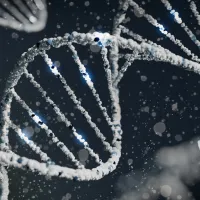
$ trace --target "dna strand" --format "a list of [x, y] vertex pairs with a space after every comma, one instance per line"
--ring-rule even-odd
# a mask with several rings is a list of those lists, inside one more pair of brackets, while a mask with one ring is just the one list
[[47, 8], [46, 1], [44, 0], [29, 0], [25, 1], [21, 0], [0, 0], [0, 24], [1, 26], [11, 28], [19, 31], [32, 32], [37, 32], [42, 30], [46, 26], [47, 18]]
[[[123, 1], [120, 1], [120, 11], [116, 17], [115, 16], [113, 34], [119, 37], [119, 35], [123, 34], [127, 36], [135, 41], [136, 41], [142, 51], [140, 52], [134, 50], [128, 54], [120, 53], [120, 50], [117, 45], [114, 52], [115, 56], [115, 74], [119, 77], [118, 84], [124, 76], [125, 73], [135, 60], [163, 62], [167, 62], [173, 65], [180, 66], [187, 70], [200, 74], [199, 63], [200, 59], [178, 39], [172, 34], [166, 30], [164, 26], [157, 21], [154, 17], [146, 12], [139, 4], [132, 0], [127, 0]], [[188, 185], [192, 185], [199, 180], [199, 159], [200, 141], [199, 139], [195, 139], [193, 144], [181, 145], [185, 148], [173, 148], [168, 153], [168, 150], [161, 150], [158, 161], [158, 163], [164, 170], [153, 177], [149, 177], [143, 186], [131, 191], [125, 192], [118, 200], [127, 200], [132, 199], [136, 200], [145, 199], [150, 199], [154, 200], [159, 198], [161, 194], [164, 198], [177, 199], [194, 199], [188, 189]], [[138, 17], [146, 19], [149, 24], [159, 29], [160, 32], [173, 43], [177, 46], [191, 59], [189, 63], [185, 58], [175, 54], [173, 56], [169, 50], [164, 48], [160, 45], [135, 33], [126, 27], [127, 20], [126, 16], [128, 11], [129, 11]], [[200, 43], [196, 36], [184, 22], [177, 11], [172, 6], [168, 0], [160, 0], [161, 2], [173, 17], [175, 23], [178, 24], [189, 37], [194, 44], [199, 48], [200, 47]], [[194, 1], [188, 0], [189, 7], [197, 21], [198, 25], [200, 25], [200, 15], [197, 9], [198, 7]], [[119, 70], [118, 61], [122, 58], [126, 60], [125, 64]], [[143, 47], [147, 45], [149, 47], [148, 51]], [[177, 157], [173, 155], [177, 151]], [[187, 148], [187, 153], [183, 150]], [[169, 160], [167, 160], [167, 156], [169, 156]], [[191, 177], [187, 175], [191, 173]], [[160, 48], [160, 54], [158, 52]], [[184, 151], [185, 155], [183, 157]]]
[[[150, 24], [156, 28], [166, 37], [173, 43], [177, 46], [188, 56], [195, 62], [199, 62], [200, 60], [197, 55], [191, 52], [191, 50], [186, 47], [183, 43], [172, 34], [166, 30], [166, 28], [156, 20], [153, 16], [149, 14], [140, 6], [133, 0], [123, 0], [125, 1], [120, 1], [120, 11], [116, 17], [114, 21], [114, 29], [113, 33], [117, 35], [119, 35], [122, 33], [130, 37], [139, 42], [139, 43], [144, 42], [148, 43], [148, 44], [160, 47], [161, 46], [156, 43], [152, 42], [152, 41], [142, 37], [141, 35], [137, 34], [130, 30], [122, 24], [127, 22], [126, 17], [127, 11], [131, 11], [134, 15], [138, 17], [145, 18], [149, 24]], [[160, 0], [160, 1], [173, 17], [175, 23], [178, 24], [189, 37], [192, 41], [198, 48], [200, 47], [200, 43], [196, 36], [195, 35], [190, 29], [183, 21], [178, 12], [174, 10], [172, 6], [168, 0]], [[198, 23], [199, 26], [200, 24], [200, 15], [197, 9], [197, 6], [194, 1], [188, 0], [187, 0], [189, 4], [190, 9], [192, 12]], [[129, 59], [131, 55], [126, 55]], [[121, 55], [121, 56], [125, 56], [125, 55]], [[146, 58], [143, 59], [146, 60]]]
[[[7, 199], [9, 194], [8, 183], [8, 179], [5, 166], [11, 166], [22, 169], [37, 172], [42, 175], [53, 176], [57, 176], [62, 178], [73, 179], [81, 181], [86, 180], [98, 180], [115, 170], [118, 164], [121, 154], [121, 146], [122, 132], [120, 120], [121, 120], [121, 111], [119, 101], [119, 90], [118, 86], [129, 66], [136, 60], [144, 60], [161, 62], [165, 62], [199, 73], [200, 67], [198, 60], [194, 55], [192, 60], [187, 59], [175, 54], [168, 50], [150, 41], [143, 39], [141, 36], [130, 33], [133, 39], [127, 39], [120, 36], [121, 32], [129, 33], [130, 31], [120, 25], [125, 18], [126, 11], [130, 5], [137, 7], [132, 1], [121, 1], [120, 11], [115, 18], [114, 23], [113, 34], [105, 33], [80, 33], [74, 32], [71, 34], [67, 34], [63, 37], [44, 39], [35, 45], [23, 54], [17, 65], [16, 69], [12, 72], [7, 84], [2, 103], [2, 125], [0, 162], [2, 165], [1, 169], [2, 181], [2, 199]], [[100, 138], [107, 151], [111, 154], [107, 162], [103, 163], [98, 154], [93, 151], [85, 139], [77, 132], [75, 128], [38, 82], [36, 82], [34, 77], [27, 69], [29, 63], [33, 61], [36, 56], [41, 56], [51, 71], [60, 81], [72, 100], [79, 110], [87, 120], [88, 124], [94, 129], [98, 138]], [[52, 105], [55, 112], [72, 132], [75, 137], [82, 143], [92, 157], [94, 157], [99, 166], [92, 169], [87, 169], [77, 160], [73, 154], [56, 136], [50, 129], [19, 95], [15, 88], [23, 74], [30, 82], [37, 89], [48, 104]], [[49, 57], [47, 51], [52, 47], [59, 48], [66, 45], [72, 53], [74, 60], [78, 67], [81, 75], [87, 84], [97, 102], [97, 103], [113, 133], [113, 140], [111, 145], [107, 142], [105, 137], [93, 121], [90, 115], [81, 104], [75, 94], [57, 68]], [[33, 141], [28, 139], [18, 125], [14, 124], [10, 118], [11, 104], [14, 98], [18, 103], [28, 114], [31, 119], [46, 132], [47, 136], [73, 161], [77, 169], [75, 169], [53, 164], [51, 160], [46, 153], [41, 150]], [[109, 116], [105, 107], [103, 107], [102, 102], [85, 67], [81, 62], [73, 43], [81, 45], [87, 45], [96, 44], [100, 46], [102, 58], [104, 62], [104, 68], [111, 100], [112, 117]], [[25, 157], [21, 157], [13, 152], [10, 148], [8, 139], [9, 129], [13, 129], [24, 142], [36, 153], [41, 157], [42, 163]], [[119, 66], [119, 59], [124, 58], [126, 61], [122, 67]], [[127, 54], [120, 53], [125, 49], [131, 52]], [[168, 34], [161, 27], [160, 31]], [[110, 50], [110, 56], [108, 59], [108, 50]]]
[[[63, 37], [44, 39], [35, 45], [22, 55], [21, 60], [19, 61], [15, 70], [10, 76], [2, 103], [2, 119], [1, 150], [0, 158], [2, 165], [2, 170], [6, 171], [3, 166], [13, 166], [27, 170], [29, 169], [42, 175], [53, 176], [81, 181], [86, 180], [97, 180], [115, 170], [121, 155], [121, 136], [122, 132], [120, 122], [120, 110], [118, 94], [118, 89], [112, 86], [112, 77], [109, 62], [107, 56], [108, 51], [107, 46], [111, 45], [112, 37], [108, 34], [102, 34], [98, 33], [90, 34], [81, 34], [73, 32], [71, 35], [67, 34]], [[110, 157], [107, 162], [103, 163], [98, 154], [93, 151], [85, 139], [83, 139], [71, 122], [66, 117], [39, 83], [35, 79], [33, 75], [27, 69], [29, 63], [33, 61], [35, 56], [41, 56], [49, 67], [53, 75], [57, 77], [75, 105], [85, 118], [90, 126], [93, 128], [98, 138], [100, 138], [107, 151], [110, 153]], [[67, 147], [64, 143], [60, 141], [49, 127], [37, 116], [26, 102], [20, 97], [15, 88], [15, 87], [23, 74], [38, 91], [48, 104], [50, 104], [55, 112], [65, 124], [72, 132], [75, 137], [82, 143], [84, 147], [95, 160], [99, 166], [92, 169], [87, 169], [76, 159], [74, 155]], [[97, 102], [99, 107], [102, 112], [105, 119], [112, 130], [113, 134], [112, 146], [107, 142], [105, 137], [93, 121], [90, 115], [87, 111], [81, 104], [74, 92], [67, 83], [64, 77], [60, 73], [46, 52], [52, 47], [59, 48], [66, 45], [72, 53], [74, 60], [78, 67], [81, 75], [84, 79]], [[29, 116], [39, 127], [45, 131], [47, 135], [74, 164], [76, 169], [55, 165], [47, 154], [37, 145], [25, 135], [18, 125], [14, 124], [10, 118], [11, 104], [14, 99], [27, 112]], [[73, 44], [75, 43], [83, 45], [98, 43], [101, 47], [101, 53], [104, 64], [105, 71], [108, 82], [109, 94], [110, 94], [112, 111], [112, 117], [110, 118], [105, 107], [103, 107], [101, 100], [89, 76], [85, 67], [81, 62], [77, 52]], [[34, 152], [40, 156], [42, 162], [19, 156], [12, 151], [9, 146], [9, 139], [8, 137], [9, 129], [13, 129], [18, 135]], [[3, 199], [7, 199], [8, 193], [8, 181], [7, 174], [2, 171], [1, 174], [4, 178], [2, 187]]]
[[[18, 63], [16, 69], [10, 76], [2, 103], [2, 126], [0, 163], [2, 163], [2, 170], [6, 170], [4, 166], [11, 166], [40, 173], [41, 175], [54, 176], [70, 179], [75, 179], [80, 181], [85, 180], [97, 180], [110, 173], [115, 170], [119, 161], [121, 154], [121, 145], [122, 133], [120, 121], [121, 118], [119, 100], [119, 91], [117, 86], [122, 77], [123, 71], [119, 71], [117, 76], [114, 80], [111, 72], [110, 63], [107, 58], [108, 46], [116, 46], [115, 42], [117, 41], [120, 48], [128, 49], [135, 52], [135, 59], [140, 59], [145, 51], [145, 56], [157, 61], [162, 61], [167, 62], [173, 65], [182, 66], [185, 68], [189, 68], [194, 67], [194, 71], [198, 73], [200, 68], [199, 64], [176, 55], [165, 49], [160, 47], [159, 48], [152, 46], [147, 43], [140, 44], [140, 45], [131, 39], [125, 39], [119, 36], [113, 36], [107, 33], [81, 33], [73, 32], [71, 35], [67, 34], [63, 37], [44, 39], [35, 45], [22, 55], [21, 59]], [[52, 72], [61, 82], [70, 97], [87, 120], [90, 125], [95, 131], [97, 135], [111, 155], [107, 162], [103, 163], [97, 154], [90, 148], [88, 143], [77, 133], [75, 128], [60, 110], [40, 84], [36, 82], [33, 75], [27, 69], [29, 63], [33, 61], [34, 57], [39, 55], [42, 56]], [[45, 101], [53, 106], [53, 108], [56, 113], [66, 125], [67, 127], [71, 129], [74, 135], [84, 146], [95, 159], [99, 166], [93, 169], [85, 169], [75, 157], [69, 150], [56, 136], [49, 128], [32, 110], [22, 98], [18, 94], [15, 87], [23, 74], [41, 94]], [[76, 96], [67, 83], [64, 77], [59, 72], [56, 66], [54, 66], [52, 61], [46, 52], [52, 47], [58, 48], [65, 45], [67, 45], [72, 52], [74, 60], [77, 64], [82, 75], [98, 103], [99, 107], [102, 111], [107, 122], [111, 126], [113, 133], [113, 138], [112, 147], [106, 140], [106, 139], [92, 120], [89, 114], [81, 105]], [[22, 108], [26, 110], [32, 120], [46, 132], [47, 136], [51, 138], [54, 143], [73, 161], [77, 169], [68, 168], [53, 164], [51, 164], [51, 159], [32, 141], [27, 138], [18, 125], [14, 124], [10, 119], [11, 103], [14, 98]], [[113, 110], [112, 120], [108, 115], [106, 109], [102, 105], [100, 98], [84, 66], [81, 62], [73, 43], [77, 43], [83, 45], [92, 44], [96, 43], [97, 40], [102, 49], [101, 50], [106, 75], [108, 82], [108, 86], [112, 102], [111, 106]], [[27, 158], [21, 157], [13, 152], [9, 147], [9, 140], [8, 138], [9, 128], [13, 129], [26, 144], [41, 157], [42, 162]], [[4, 179], [2, 187], [6, 194], [8, 194], [7, 186], [8, 186], [6, 174], [2, 172]], [[153, 49], [154, 53], [152, 56], [152, 50]]]

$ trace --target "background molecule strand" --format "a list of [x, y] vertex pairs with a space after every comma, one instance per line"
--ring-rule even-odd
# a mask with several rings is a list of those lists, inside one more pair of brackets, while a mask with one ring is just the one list
[[47, 19], [47, 10], [46, 1], [44, 0], [29, 0], [25, 1], [21, 0], [13, 0], [15, 1], [9, 0], [1, 0], [0, 3], [0, 25], [6, 27], [14, 29], [19, 31], [32, 32], [37, 32], [43, 30], [46, 25]]

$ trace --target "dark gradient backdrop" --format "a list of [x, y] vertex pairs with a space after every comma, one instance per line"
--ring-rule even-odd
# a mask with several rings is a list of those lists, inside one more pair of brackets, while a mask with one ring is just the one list
[[[148, 173], [157, 170], [152, 159], [155, 152], [162, 147], [175, 145], [199, 135], [200, 111], [200, 95], [199, 91], [200, 85], [200, 77], [192, 72], [186, 71], [167, 64], [152, 62], [140, 62], [133, 63], [120, 84], [120, 100], [122, 109], [123, 145], [122, 157], [116, 171], [99, 181], [77, 182], [44, 177], [17, 169], [9, 169], [10, 187], [11, 192], [8, 199], [19, 200], [27, 200], [31, 199], [44, 200], [111, 200], [120, 195], [115, 185], [121, 176], [137, 171], [140, 178], [139, 170], [144, 178]], [[49, 17], [47, 26], [43, 32], [28, 34], [0, 27], [0, 98], [1, 98], [6, 81], [10, 73], [21, 54], [40, 40], [46, 37], [62, 36], [73, 31], [86, 32], [93, 30], [104, 32], [111, 32], [113, 19], [118, 7], [117, 0], [90, 0], [89, 4], [84, 0], [50, 0], [48, 4]], [[38, 82], [45, 87], [55, 101], [73, 122], [91, 145], [105, 160], [108, 156], [102, 149], [100, 142], [96, 139], [94, 134], [83, 121], [81, 115], [77, 112], [59, 83], [54, 78], [43, 61], [39, 57], [30, 66], [30, 70]], [[109, 141], [112, 139], [111, 134], [94, 102], [92, 96], [78, 73], [77, 67], [73, 62], [70, 52], [64, 48], [51, 50], [49, 54], [53, 61], [59, 61], [60, 65], [59, 69], [72, 87], [81, 98], [85, 107], [89, 110], [95, 122], [99, 125]], [[52, 110], [44, 102], [36, 91], [27, 80], [23, 79], [18, 86], [19, 93], [46, 122], [60, 137], [76, 153], [83, 148], [71, 135], [54, 115]], [[109, 105], [106, 83], [100, 54], [93, 52], [95, 48], [91, 47], [81, 47], [77, 46], [81, 59], [87, 67], [105, 105]], [[175, 24], [169, 14], [158, 0], [148, 0], [142, 2], [138, 1], [144, 8], [156, 18], [170, 31], [180, 39], [199, 56], [199, 51], [179, 26]], [[136, 18], [133, 14], [127, 13], [131, 20], [127, 25], [132, 30], [156, 42], [160, 40], [160, 44], [178, 54], [186, 56], [157, 30], [141, 18]], [[42, 144], [42, 148], [48, 152], [57, 163], [71, 165], [59, 151], [53, 145], [49, 144], [44, 132], [35, 133], [32, 137], [36, 142]], [[191, 29], [198, 33], [198, 27], [196, 21], [190, 14], [186, 0], [180, 1], [173, 1], [174, 8], [179, 11], [183, 19]], [[12, 109], [12, 119], [23, 128], [27, 126], [37, 130], [34, 123], [29, 120], [27, 114], [14, 102]], [[15, 151], [21, 155], [38, 158], [21, 142], [15, 134], [11, 132], [11, 145]], [[159, 122], [165, 124], [166, 128], [161, 137], [155, 134], [154, 127]], [[197, 200], [200, 199], [199, 188], [197, 184], [191, 188]], [[93, 166], [93, 160], [89, 158], [89, 165]]]

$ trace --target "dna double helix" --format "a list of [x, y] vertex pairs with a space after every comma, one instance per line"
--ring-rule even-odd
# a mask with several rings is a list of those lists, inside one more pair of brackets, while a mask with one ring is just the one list
[[[41, 174], [49, 176], [57, 176], [70, 179], [80, 180], [97, 180], [115, 170], [121, 155], [121, 138], [122, 132], [120, 122], [120, 110], [118, 94], [119, 94], [117, 87], [112, 87], [112, 76], [109, 62], [107, 56], [108, 51], [107, 47], [112, 41], [112, 36], [108, 34], [92, 33], [94, 34], [84, 34], [74, 33], [70, 35], [68, 33], [63, 37], [44, 39], [35, 45], [22, 55], [21, 59], [18, 63], [15, 70], [10, 76], [5, 93], [4, 100], [2, 101], [3, 111], [2, 115], [3, 119], [2, 121], [3, 125], [1, 137], [1, 162], [4, 165], [12, 166], [24, 169], [29, 169], [33, 171], [37, 171]], [[33, 61], [35, 56], [41, 56], [50, 69], [51, 73], [59, 79], [63, 87], [77, 108], [82, 114], [91, 128], [93, 128], [98, 138], [100, 138], [106, 150], [110, 153], [110, 157], [107, 162], [103, 163], [98, 154], [93, 151], [85, 139], [79, 134], [74, 126], [55, 103], [45, 90], [35, 79], [33, 75], [28, 70], [28, 64]], [[40, 118], [20, 96], [15, 88], [23, 74], [38, 91], [48, 104], [50, 104], [57, 115], [66, 126], [71, 130], [73, 134], [83, 145], [88, 152], [95, 160], [99, 166], [92, 169], [87, 169], [76, 159], [74, 155], [63, 142], [62, 143], [56, 135]], [[89, 113], [82, 105], [75, 94], [75, 93], [68, 84], [66, 79], [62, 75], [52, 61], [46, 52], [52, 47], [59, 48], [66, 45], [71, 52], [72, 52], [74, 61], [78, 67], [81, 75], [84, 79], [96, 100], [101, 111], [113, 133], [113, 138], [112, 145], [107, 142], [105, 137], [93, 121]], [[11, 104], [14, 99], [29, 115], [29, 116], [39, 127], [45, 131], [48, 136], [74, 164], [77, 169], [74, 169], [53, 164], [51, 158], [37, 145], [25, 135], [18, 125], [14, 124], [10, 118]], [[97, 43], [101, 46], [101, 53], [104, 64], [105, 73], [108, 81], [108, 87], [111, 101], [112, 113], [112, 117], [109, 116], [107, 110], [103, 105], [98, 93], [95, 88], [85, 67], [81, 62], [78, 53], [73, 45], [74, 43], [87, 45]], [[13, 129], [18, 135], [34, 152], [40, 156], [41, 162], [16, 155], [9, 147], [8, 130]], [[6, 175], [2, 170], [2, 174], [6, 176]], [[7, 189], [3, 190], [6, 194]]]
[[47, 18], [47, 10], [46, 1], [44, 0], [29, 0], [25, 1], [21, 0], [1, 0], [0, 3], [0, 26], [1, 26], [14, 29], [18, 31], [33, 32], [41, 31], [46, 26]]
[[[160, 24], [150, 15], [146, 14], [144, 10], [135, 2], [130, 0], [120, 1], [120, 6], [119, 11], [114, 20], [113, 30], [113, 34], [96, 32], [92, 33], [82, 33], [74, 32], [71, 34], [67, 34], [63, 37], [51, 38], [42, 40], [22, 54], [21, 58], [18, 62], [16, 67], [8, 79], [2, 103], [2, 125], [1, 142], [0, 146], [1, 150], [0, 156], [2, 188], [2, 199], [8, 199], [9, 190], [8, 187], [8, 178], [6, 170], [6, 166], [11, 166], [25, 170], [30, 170], [34, 172], [38, 172], [42, 175], [55, 176], [62, 178], [73, 179], [81, 181], [86, 180], [98, 180], [115, 170], [120, 160], [122, 147], [121, 146], [122, 135], [121, 120], [121, 111], [119, 97], [119, 84], [128, 68], [136, 60], [142, 60], [164, 62], [200, 73], [200, 64], [197, 56], [193, 54], [178, 40], [171, 34], [166, 31], [164, 27]], [[89, 144], [78, 132], [76, 128], [56, 104], [41, 84], [36, 81], [34, 75], [29, 72], [28, 65], [33, 61], [36, 56], [41, 56], [53, 75], [58, 79], [78, 110], [80, 111], [90, 126], [95, 131], [96, 135], [101, 141], [105, 148], [110, 154], [109, 159], [105, 162], [102, 161], [98, 154], [91, 148]], [[68, 127], [76, 138], [82, 143], [84, 147], [95, 160], [98, 165], [96, 168], [88, 169], [79, 161], [69, 149], [56, 135], [40, 117], [33, 111], [31, 107], [18, 93], [16, 88], [22, 76], [24, 77], [35, 87], [47, 104], [51, 105], [56, 115], [60, 117], [61, 121]], [[106, 121], [113, 133], [113, 139], [111, 145], [107, 140], [93, 120], [89, 113], [82, 105], [75, 93], [68, 84], [66, 79], [60, 72], [47, 53], [52, 48], [58, 48], [66, 46], [73, 53], [73, 58], [79, 70], [81, 76], [82, 76], [95, 99]], [[74, 164], [75, 168], [64, 167], [53, 163], [51, 158], [35, 143], [25, 135], [19, 125], [14, 123], [10, 118], [11, 106], [14, 99], [22, 109], [23, 108], [29, 116], [31, 120], [37, 124], [57, 146]], [[98, 45], [100, 49], [101, 54], [110, 97], [112, 116], [109, 116], [107, 109], [104, 107], [100, 97], [87, 71], [87, 69], [82, 63], [74, 44], [86, 46], [91, 45]], [[124, 26], [123, 22], [126, 22], [126, 14], [129, 7], [133, 8], [134, 13], [138, 13], [156, 27], [173, 42], [181, 48], [187, 55], [191, 56], [191, 60], [175, 54], [159, 45], [136, 34]], [[34, 152], [40, 156], [41, 162], [15, 154], [10, 147], [8, 135], [10, 129], [14, 130], [18, 135]], [[198, 40], [194, 37], [188, 27], [182, 24], [182, 21], [177, 12], [173, 10], [168, 1], [162, 1], [163, 3], [174, 17], [175, 21], [180, 24], [194, 42], [198, 45]], [[199, 17], [194, 2], [191, 2], [191, 8], [196, 17]], [[125, 59], [124, 65], [119, 66], [119, 59]], [[120, 35], [126, 34], [131, 38], [127, 39]], [[123, 50], [129, 51], [129, 53], [123, 53]], [[108, 51], [110, 51], [110, 55], [108, 57]]]

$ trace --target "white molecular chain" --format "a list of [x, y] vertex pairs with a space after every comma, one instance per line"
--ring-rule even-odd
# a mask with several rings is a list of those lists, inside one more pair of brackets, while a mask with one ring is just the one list
[[[121, 156], [121, 141], [122, 137], [121, 122], [121, 111], [119, 101], [119, 90], [118, 86], [129, 66], [136, 60], [144, 60], [162, 62], [188, 69], [200, 74], [200, 69], [199, 58], [195, 55], [170, 33], [150, 15], [146, 14], [142, 8], [132, 0], [120, 1], [120, 10], [115, 18], [114, 23], [113, 34], [93, 32], [94, 34], [73, 32], [72, 34], [67, 34], [63, 37], [44, 39], [35, 45], [22, 55], [15, 70], [10, 75], [4, 95], [2, 103], [2, 125], [1, 142], [0, 146], [1, 150], [0, 156], [2, 188], [2, 200], [7, 200], [9, 192], [8, 185], [8, 178], [5, 166], [11, 166], [35, 172], [39, 172], [40, 175], [54, 176], [82, 181], [85, 180], [98, 180], [115, 170]], [[90, 126], [94, 129], [97, 137], [100, 138], [106, 150], [110, 153], [110, 157], [107, 162], [103, 163], [98, 154], [92, 150], [86, 140], [78, 133], [76, 129], [50, 97], [47, 93], [28, 70], [29, 63], [33, 61], [36, 56], [41, 56], [49, 67], [53, 75], [59, 79], [68, 95], [85, 118]], [[48, 104], [52, 105], [54, 111], [71, 131], [76, 138], [82, 143], [84, 147], [99, 165], [95, 168], [91, 169], [87, 169], [77, 160], [73, 154], [56, 136], [52, 131], [20, 96], [15, 89], [15, 88], [23, 74], [38, 91]], [[78, 99], [75, 93], [67, 83], [67, 81], [61, 74], [46, 52], [51, 48], [59, 48], [66, 45], [72, 53], [74, 60], [78, 67], [81, 74], [92, 93], [105, 119], [113, 132], [113, 139], [112, 144], [108, 144], [105, 137], [97, 126], [93, 121], [90, 115]], [[24, 109], [36, 124], [45, 131], [47, 135], [75, 165], [76, 169], [61, 166], [53, 163], [46, 153], [41, 150], [36, 144], [25, 136], [19, 126], [13, 123], [10, 119], [11, 104], [13, 99]], [[77, 52], [73, 44], [86, 45], [99, 45], [101, 49], [101, 53], [111, 101], [112, 116], [109, 116], [107, 110], [103, 105], [100, 97], [85, 67], [81, 62]], [[187, 59], [181, 56], [177, 55], [155, 43], [146, 39], [121, 25], [126, 17], [126, 12], [130, 6], [141, 13], [150, 23], [156, 27], [173, 42], [183, 50], [192, 60]], [[35, 153], [39, 154], [41, 158], [41, 162], [17, 155], [10, 149], [8, 136], [9, 129], [13, 129], [19, 136]], [[185, 30], [197, 46], [199, 43], [187, 26], [183, 24], [182, 20], [177, 12], [174, 11], [168, 1], [162, 1], [174, 17], [175, 21]], [[197, 11], [195, 3], [189, 1], [191, 9], [198, 21], [200, 17]], [[120, 36], [121, 32], [125, 33], [134, 39], [126, 39]], [[120, 68], [119, 63], [119, 58], [125, 58], [126, 62]], [[130, 54], [121, 54], [118, 50], [130, 50]], [[110, 50], [110, 56], [108, 59], [108, 50]]]
[[8, 0], [0, 0], [0, 25], [6, 27], [14, 29], [19, 31], [32, 32], [37, 32], [42, 30], [46, 26], [47, 18], [47, 8], [46, 1], [44, 0], [28, 0], [24, 2], [21, 0], [12, 0], [14, 1]]
[[[45, 39], [41, 41], [36, 45], [29, 49], [28, 52], [24, 53], [15, 70], [9, 78], [8, 83], [2, 103], [2, 109], [3, 125], [1, 137], [1, 147], [0, 162], [6, 166], [13, 166], [27, 170], [37, 171], [42, 175], [53, 176], [57, 176], [70, 179], [80, 180], [97, 180], [115, 170], [121, 155], [121, 138], [122, 132], [120, 122], [121, 119], [119, 102], [117, 88], [113, 89], [110, 65], [107, 56], [108, 51], [107, 49], [112, 43], [112, 36], [108, 34], [102, 34], [98, 33], [90, 34], [81, 34], [73, 32], [71, 35], [67, 34], [63, 37]], [[100, 138], [105, 148], [111, 155], [107, 162], [103, 163], [98, 154], [93, 151], [85, 139], [78, 133], [76, 129], [50, 97], [40, 84], [36, 82], [34, 77], [28, 70], [28, 64], [33, 61], [35, 56], [41, 56], [49, 67], [53, 75], [57, 77], [72, 100], [78, 109], [86, 119], [88, 123], [95, 131], [98, 138]], [[93, 169], [87, 169], [77, 160], [73, 154], [56, 136], [44, 122], [33, 111], [30, 107], [18, 94], [15, 87], [23, 74], [38, 91], [48, 104], [50, 104], [55, 112], [65, 124], [72, 132], [75, 137], [82, 143], [84, 147], [95, 160], [99, 166]], [[60, 48], [62, 46], [67, 46], [72, 52], [74, 60], [78, 67], [80, 72], [96, 100], [101, 111], [105, 119], [112, 130], [114, 139], [113, 140], [112, 145], [107, 142], [105, 137], [97, 126], [92, 120], [91, 116], [81, 104], [74, 92], [67, 83], [67, 81], [60, 73], [46, 52], [52, 47]], [[11, 103], [13, 99], [25, 110], [33, 121], [45, 131], [47, 135], [62, 151], [74, 164], [76, 169], [55, 165], [48, 156], [34, 142], [27, 138], [18, 125], [15, 125], [10, 119], [9, 115], [11, 107]], [[101, 100], [89, 76], [85, 67], [81, 62], [73, 43], [88, 45], [94, 44], [95, 37], [101, 41], [101, 53], [103, 61], [104, 61], [105, 73], [108, 79], [108, 86], [112, 104], [113, 116], [109, 116], [106, 109], [102, 104]], [[13, 129], [26, 144], [36, 153], [41, 157], [41, 162], [16, 155], [15, 153], [11, 151], [8, 145], [9, 144], [8, 133], [9, 129]], [[5, 177], [2, 186], [6, 192], [8, 189], [8, 181]], [[5, 173], [1, 174], [7, 177]]]

